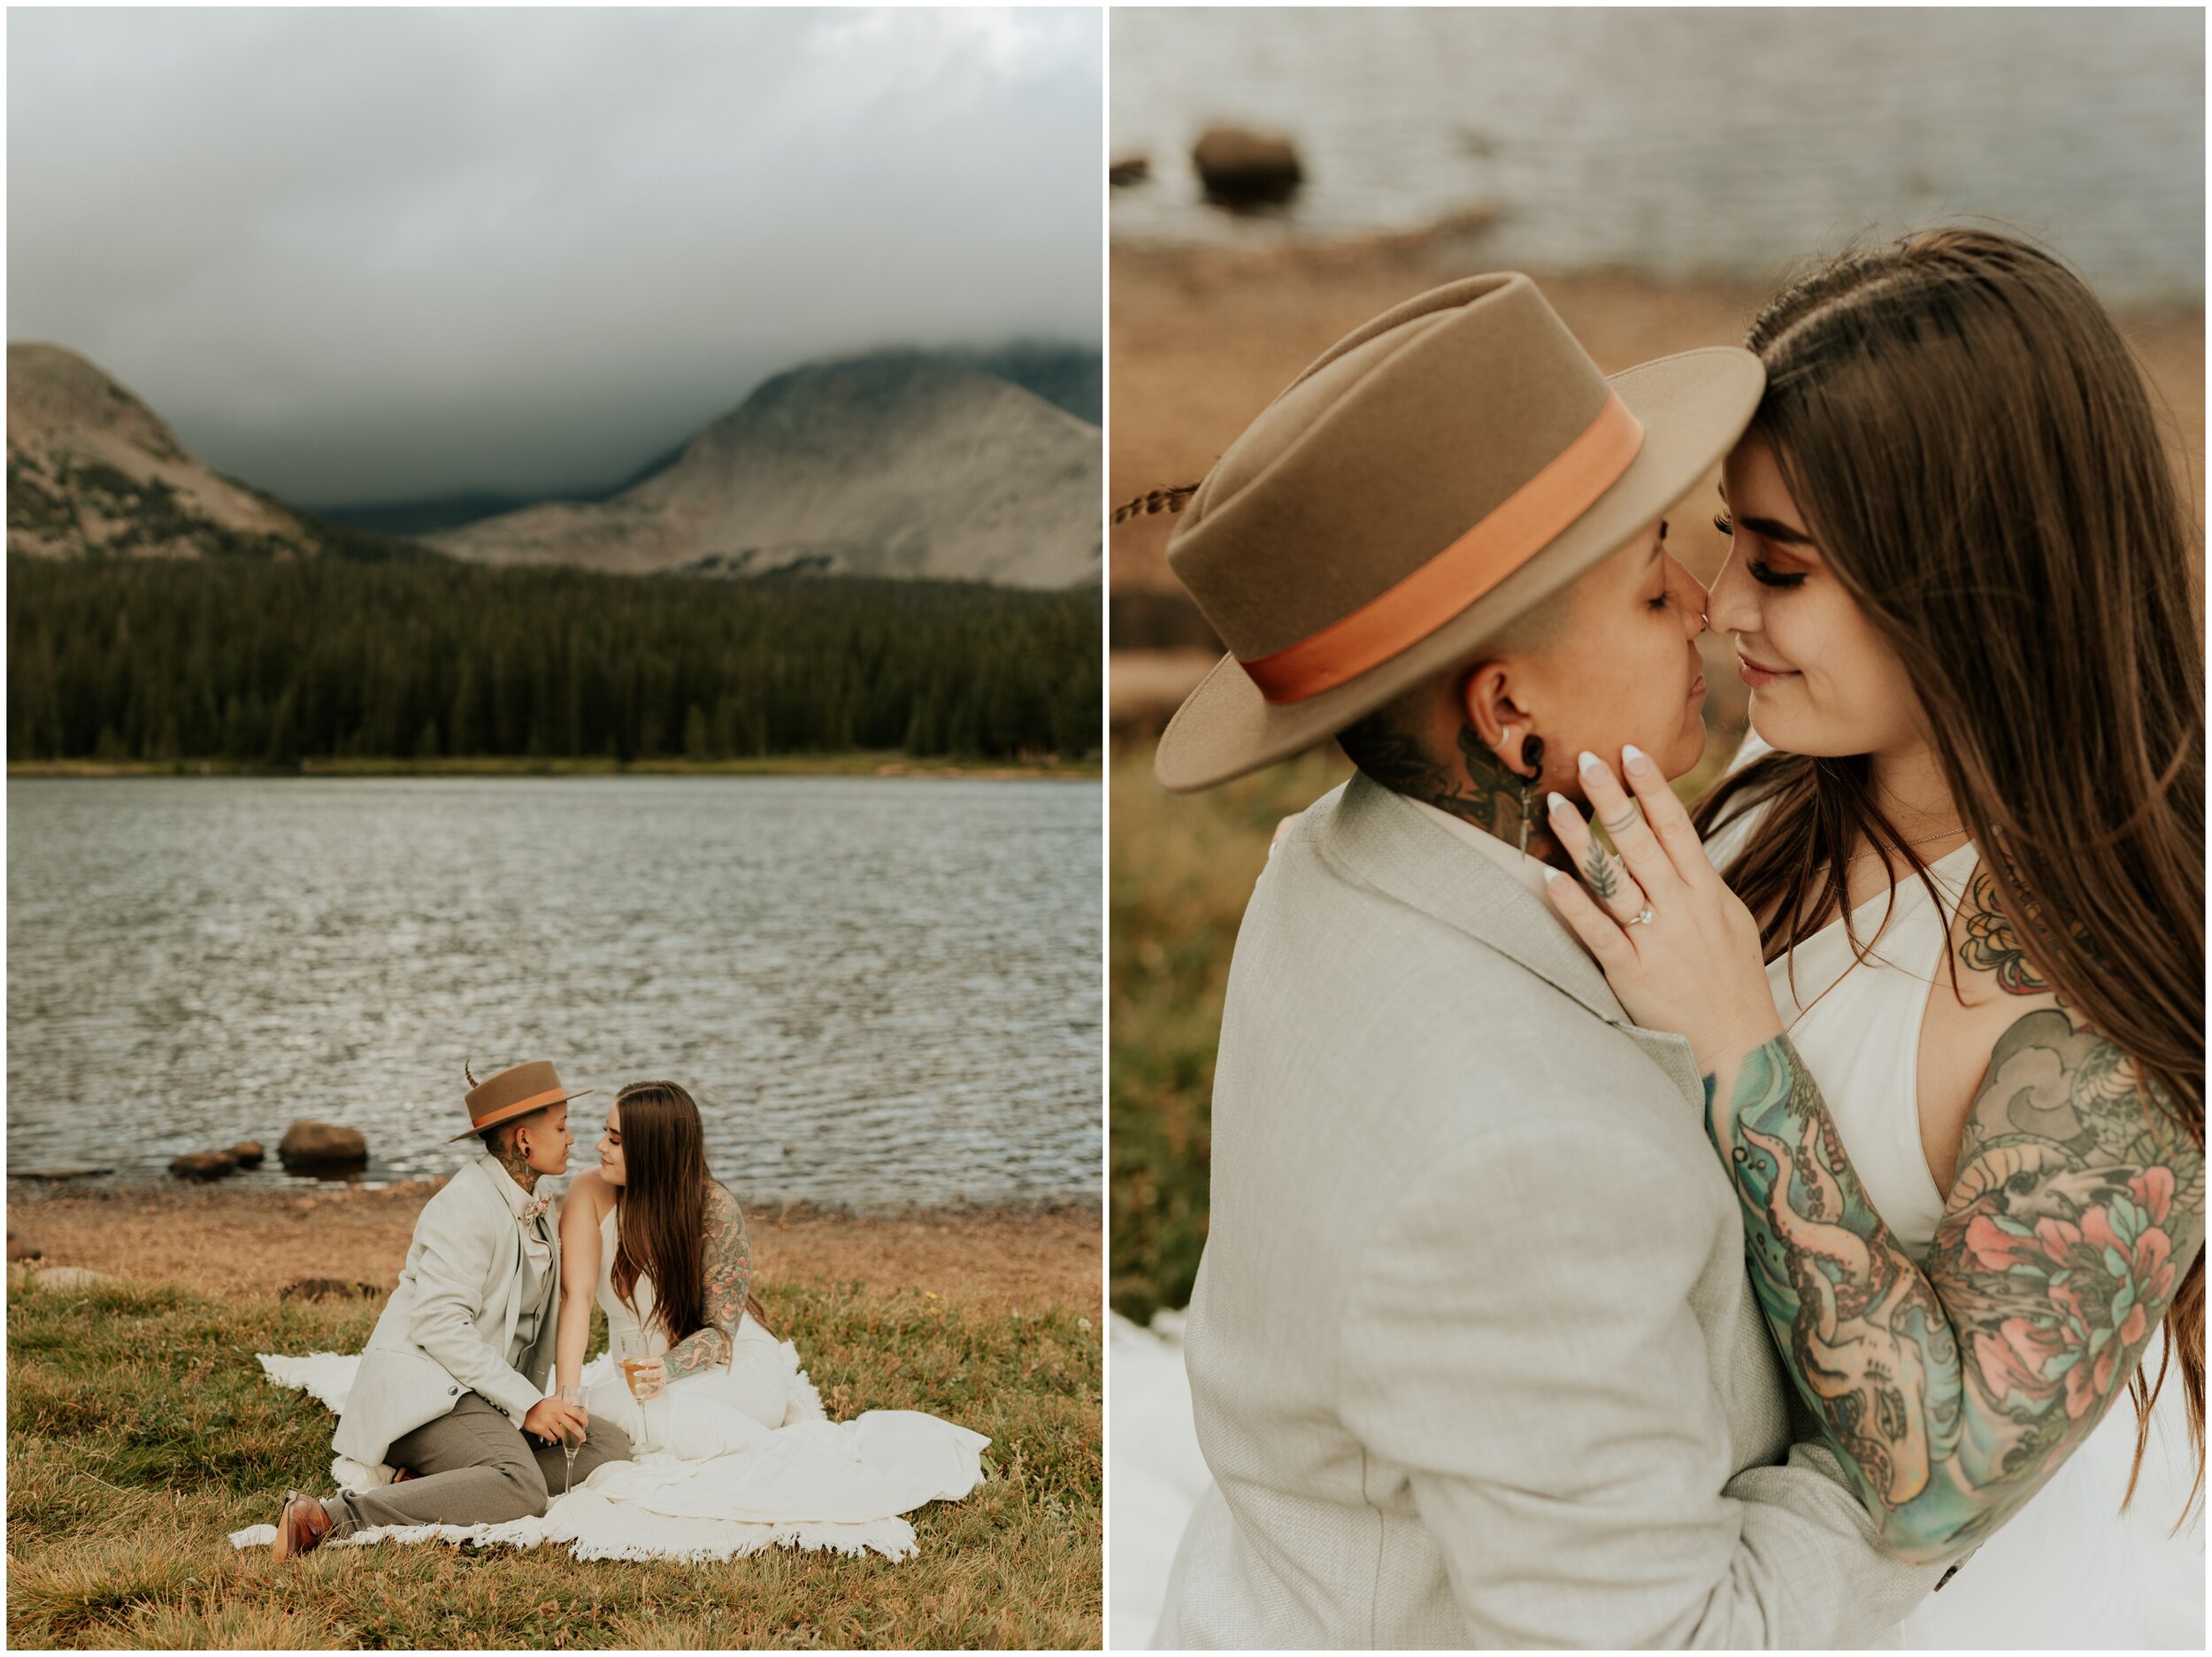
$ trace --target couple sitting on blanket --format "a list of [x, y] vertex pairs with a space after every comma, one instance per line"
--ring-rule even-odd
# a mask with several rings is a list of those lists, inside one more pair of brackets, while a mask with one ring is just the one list
[[[574, 1181], [554, 1230], [551, 1197], [535, 1194], [540, 1178], [565, 1174], [573, 1143], [565, 1091], [551, 1062], [536, 1061], [495, 1074], [466, 1094], [472, 1133], [486, 1149], [431, 1199], [418, 1221], [403, 1271], [353, 1377], [332, 1443], [342, 1458], [393, 1468], [392, 1480], [322, 1500], [294, 1492], [280, 1514], [272, 1550], [279, 1560], [378, 1527], [497, 1525], [545, 1515], [553, 1494], [582, 1484], [606, 1464], [630, 1461], [645, 1428], [642, 1405], [653, 1403], [654, 1448], [678, 1461], [696, 1462], [764, 1446], [785, 1423], [796, 1354], [770, 1333], [750, 1293], [748, 1234], [736, 1200], [708, 1173], [700, 1111], [687, 1091], [671, 1081], [634, 1084], [617, 1093], [598, 1145], [599, 1166]], [[637, 1336], [647, 1357], [633, 1363], [635, 1397], [617, 1371], [587, 1390], [583, 1365], [594, 1298], [608, 1315], [611, 1349]], [[864, 1434], [858, 1451], [805, 1443], [787, 1446], [781, 1473], [804, 1476], [810, 1449], [838, 1462], [868, 1457]], [[905, 1435], [984, 1441], [934, 1417], [912, 1416]], [[849, 1515], [761, 1512], [754, 1501], [737, 1500], [726, 1517], [817, 1519]], [[856, 1469], [821, 1469], [843, 1488]], [[716, 1507], [686, 1500], [685, 1512], [712, 1515]], [[565, 1468], [563, 1438], [580, 1445]]]

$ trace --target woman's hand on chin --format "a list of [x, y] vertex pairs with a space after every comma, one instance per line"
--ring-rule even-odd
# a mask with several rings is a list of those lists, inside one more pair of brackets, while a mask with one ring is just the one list
[[1713, 869], [1688, 815], [1655, 763], [1632, 746], [1623, 751], [1632, 800], [1607, 763], [1586, 752], [1579, 757], [1583, 788], [1619, 855], [1606, 855], [1573, 803], [1552, 794], [1548, 821], [1582, 878], [1548, 871], [1547, 888], [1562, 917], [1591, 950], [1626, 1012], [1642, 1027], [1678, 1033], [1689, 1040], [1701, 1071], [1710, 1078], [1782, 1032], [1766, 976], [1757, 921]]

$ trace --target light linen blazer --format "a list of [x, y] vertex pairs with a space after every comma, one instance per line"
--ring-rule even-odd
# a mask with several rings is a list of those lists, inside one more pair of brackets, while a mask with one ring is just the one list
[[1241, 926], [1228, 986], [1213, 1102], [1210, 1226], [1185, 1334], [1196, 1430], [1214, 1480], [1181, 1542], [1155, 1639], [1161, 1647], [1836, 1647], [1881, 1642], [1941, 1573], [1891, 1558], [1824, 1447], [1794, 1446], [1786, 1381], [1746, 1277], [1737, 1201], [1702, 1129], [1702, 1085], [1684, 1040], [1633, 1027], [1593, 964], [1531, 892], [1405, 801], [1360, 777], [1308, 811], [1261, 878]]
[[[400, 1280], [370, 1337], [332, 1441], [336, 1452], [372, 1466], [383, 1461], [391, 1441], [451, 1411], [465, 1392], [476, 1391], [520, 1426], [525, 1415], [542, 1397], [553, 1359], [557, 1316], [544, 1316], [519, 1371], [506, 1360], [525, 1301], [521, 1227], [495, 1181], [509, 1178], [495, 1160], [485, 1156], [461, 1170], [427, 1203], [418, 1219]], [[559, 1246], [557, 1228], [547, 1227], [553, 1234], [550, 1287], [555, 1308], [558, 1304]]]

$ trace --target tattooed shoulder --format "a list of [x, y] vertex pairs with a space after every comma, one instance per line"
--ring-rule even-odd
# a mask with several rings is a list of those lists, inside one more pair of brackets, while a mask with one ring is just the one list
[[1970, 970], [1992, 975], [2001, 989], [2014, 996], [2044, 993], [2049, 989], [2026, 955], [2016, 930], [1998, 904], [1995, 882], [1986, 866], [1977, 868], [1960, 906], [1958, 953], [1962, 964]]
[[2035, 1183], [2026, 1177], [2030, 1144], [2039, 1145], [2077, 1166], [2122, 1165], [2137, 1169], [2162, 1163], [2174, 1170], [2185, 1192], [2193, 1179], [2201, 1204], [2202, 1153], [2170, 1115], [2154, 1084], [2142, 1078], [2135, 1062], [2100, 1032], [2081, 1024], [2062, 1003], [2028, 1011], [2008, 1025], [1995, 1045], [1968, 1120], [1962, 1162], [1997, 1148], [2011, 1151], [2007, 1162], [2019, 1164], [2006, 1178], [2017, 1190]]

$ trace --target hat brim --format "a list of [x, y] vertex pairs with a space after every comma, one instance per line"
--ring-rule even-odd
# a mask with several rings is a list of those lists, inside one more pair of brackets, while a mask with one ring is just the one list
[[1163, 734], [1155, 758], [1156, 776], [1177, 794], [1203, 790], [1300, 753], [1351, 725], [1425, 679], [1448, 668], [1504, 626], [1607, 558], [1660, 518], [1724, 456], [1747, 427], [1764, 390], [1764, 369], [1756, 356], [1738, 347], [1710, 347], [1660, 358], [1609, 377], [1609, 382], [1646, 429], [1637, 457], [1589, 509], [1490, 592], [1398, 655], [1340, 686], [1295, 703], [1269, 703], [1233, 656], [1225, 657], [1184, 702]]
[[496, 1113], [480, 1124], [472, 1124], [470, 1129], [451, 1137], [447, 1143], [457, 1143], [464, 1139], [477, 1138], [488, 1129], [520, 1116], [533, 1114], [590, 1095], [595, 1090], [586, 1089], [564, 1093], [561, 1098], [542, 1103], [528, 1103]]

